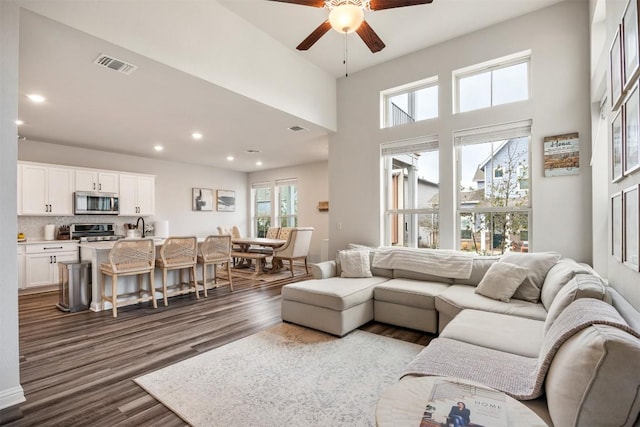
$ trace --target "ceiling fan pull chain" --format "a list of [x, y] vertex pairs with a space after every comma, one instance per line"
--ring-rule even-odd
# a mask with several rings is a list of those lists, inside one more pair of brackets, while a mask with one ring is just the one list
[[347, 39], [347, 34], [345, 31], [344, 36], [344, 54], [343, 63], [345, 66], [345, 77], [348, 77], [348, 67], [347, 58], [348, 54]]

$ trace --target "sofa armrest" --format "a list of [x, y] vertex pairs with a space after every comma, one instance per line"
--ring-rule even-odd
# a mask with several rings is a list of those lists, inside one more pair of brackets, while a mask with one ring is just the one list
[[337, 266], [336, 261], [332, 260], [314, 264], [312, 268], [313, 279], [325, 279], [337, 276]]

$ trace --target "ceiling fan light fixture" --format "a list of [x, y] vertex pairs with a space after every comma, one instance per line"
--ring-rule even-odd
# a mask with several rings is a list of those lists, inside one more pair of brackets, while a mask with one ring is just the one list
[[362, 6], [357, 6], [353, 4], [346, 3], [333, 7], [329, 15], [329, 21], [333, 29], [341, 33], [351, 33], [357, 30], [364, 20], [364, 10]]

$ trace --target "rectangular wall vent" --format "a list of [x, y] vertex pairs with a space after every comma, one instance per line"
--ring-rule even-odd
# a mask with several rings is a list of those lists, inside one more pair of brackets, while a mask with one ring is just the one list
[[305, 130], [309, 130], [305, 128], [297, 125], [294, 125], [294, 126], [287, 128], [290, 130], [294, 132], [304, 131]]
[[94, 63], [107, 68], [129, 75], [138, 68], [137, 66], [105, 54], [100, 54]]

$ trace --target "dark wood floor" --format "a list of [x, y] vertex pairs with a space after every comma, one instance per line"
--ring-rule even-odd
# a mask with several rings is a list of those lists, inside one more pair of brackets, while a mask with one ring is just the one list
[[[55, 308], [58, 298], [55, 292], [19, 296], [21, 381], [27, 400], [17, 408], [0, 412], [0, 424], [11, 426], [116, 426], [120, 425], [151, 426], [184, 426], [184, 422], [133, 382], [134, 378], [265, 329], [280, 323], [280, 288], [291, 280], [284, 280], [268, 283], [236, 279], [233, 294], [225, 286], [209, 292], [209, 297], [197, 300], [193, 294], [171, 298], [168, 307], [161, 306], [154, 311], [150, 303], [118, 309], [119, 316], [114, 320], [110, 311], [96, 313], [87, 311], [66, 315]], [[372, 322], [360, 328], [370, 332], [426, 345], [433, 336], [378, 323]]]

